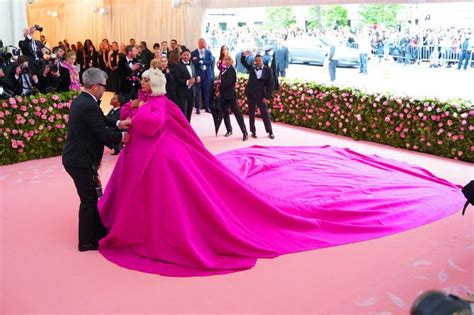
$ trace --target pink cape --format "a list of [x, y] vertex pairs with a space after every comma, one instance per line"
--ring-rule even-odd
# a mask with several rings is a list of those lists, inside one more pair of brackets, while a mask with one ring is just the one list
[[100, 241], [100, 252], [109, 260], [126, 268], [168, 276], [201, 276], [233, 272], [252, 268], [258, 258], [269, 258], [288, 253], [310, 250], [372, 239], [396, 233], [438, 220], [460, 210], [464, 201], [460, 188], [418, 167], [373, 156], [366, 156], [349, 150], [329, 147], [252, 147], [231, 151], [215, 156], [206, 149], [177, 106], [165, 97], [149, 97], [146, 104], [133, 113], [127, 108], [122, 109], [122, 116], [132, 115], [131, 141], [121, 153], [99, 206], [101, 217], [110, 234]]

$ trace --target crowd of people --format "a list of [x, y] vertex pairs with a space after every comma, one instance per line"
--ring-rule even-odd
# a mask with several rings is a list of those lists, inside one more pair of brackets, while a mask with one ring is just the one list
[[[97, 68], [107, 74], [103, 89], [115, 93], [112, 101], [113, 109], [108, 113], [107, 118], [118, 116], [122, 105], [130, 101], [137, 102], [146, 98], [141, 91], [142, 74], [149, 69], [159, 69], [166, 76], [166, 96], [178, 106], [190, 123], [193, 111], [200, 115], [202, 110], [211, 114], [211, 104], [216, 98], [223, 110], [223, 119], [227, 130], [226, 137], [232, 135], [232, 127], [229, 116], [230, 110], [235, 115], [245, 142], [249, 136], [240, 109], [237, 105], [236, 90], [237, 71], [250, 73], [250, 88], [246, 92], [249, 99], [250, 131], [252, 137], [256, 138], [255, 117], [256, 108], [260, 108], [268, 137], [274, 139], [267, 106], [274, 90], [278, 88], [277, 76], [284, 75], [287, 67], [287, 55], [281, 55], [282, 51], [277, 49], [275, 59], [268, 49], [263, 56], [256, 51], [241, 51], [233, 58], [228, 47], [223, 44], [217, 59], [213, 54], [204, 38], [200, 38], [195, 49], [191, 50], [174, 39], [169, 42], [154, 43], [151, 51], [144, 40], [138, 43], [132, 38], [127, 45], [102, 39], [97, 50], [90, 39], [72, 45], [65, 39], [52, 48], [45, 36], [41, 35], [39, 41], [33, 38], [36, 31], [42, 31], [41, 26], [36, 25], [24, 30], [24, 38], [19, 44], [22, 53], [19, 57], [10, 54], [2, 64], [1, 83], [5, 96], [18, 95], [28, 96], [38, 93], [80, 91], [84, 86], [83, 75], [88, 69]], [[117, 144], [114, 148], [114, 154], [118, 154], [122, 147]], [[237, 60], [236, 71], [233, 61]]]
[[335, 39], [338, 45], [362, 49], [380, 60], [392, 58], [399, 63], [414, 64], [429, 60], [431, 67], [451, 67], [456, 64], [465, 69], [470, 66], [469, 62], [472, 58], [473, 47], [474, 43], [470, 40], [472, 32], [471, 27], [410, 27], [403, 29], [399, 27], [390, 28], [374, 25], [372, 26], [356, 30], [348, 27], [339, 27], [310, 30], [305, 30], [298, 27], [273, 31], [267, 31], [261, 27], [247, 27], [233, 28], [224, 31], [214, 28], [209, 29], [206, 35], [209, 40], [211, 48], [226, 44], [233, 52], [249, 46], [263, 48], [269, 46], [273, 46], [281, 40], [296, 40], [303, 39], [309, 36]]

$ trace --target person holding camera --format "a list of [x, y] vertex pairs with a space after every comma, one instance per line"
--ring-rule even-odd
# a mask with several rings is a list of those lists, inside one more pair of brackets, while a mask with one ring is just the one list
[[65, 92], [70, 90], [71, 79], [69, 70], [62, 65], [62, 59], [64, 55], [64, 49], [58, 46], [53, 48], [53, 53], [50, 58], [49, 62], [44, 66], [40, 80], [41, 84], [40, 83], [42, 93], [57, 92]]
[[137, 48], [129, 44], [125, 49], [126, 56], [120, 59], [118, 65], [118, 71], [120, 79], [120, 94], [128, 101], [132, 99], [136, 99], [138, 97], [139, 81], [140, 76], [143, 66], [136, 61], [137, 53]]
[[27, 58], [29, 62], [29, 66], [30, 66], [33, 73], [38, 74], [40, 71], [42, 65], [41, 63], [43, 59], [43, 44], [39, 41], [33, 39], [33, 35], [35, 31], [42, 31], [43, 29], [40, 25], [35, 25], [31, 27], [24, 29], [23, 36], [24, 34], [24, 40], [20, 41], [18, 45], [21, 50], [22, 54]]
[[11, 78], [12, 85], [13, 91], [15, 95], [20, 95], [27, 96], [35, 94], [39, 91], [40, 83], [37, 75], [33, 73], [29, 66], [29, 62], [27, 57], [22, 55], [18, 57], [17, 63], [14, 67], [14, 71]]

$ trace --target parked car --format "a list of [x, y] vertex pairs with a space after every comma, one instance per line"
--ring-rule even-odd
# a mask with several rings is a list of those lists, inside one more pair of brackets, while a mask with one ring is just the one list
[[[325, 38], [307, 37], [292, 39], [285, 44], [289, 50], [289, 55], [290, 63], [310, 63], [319, 65], [323, 65], [329, 51], [331, 44], [330, 40]], [[359, 52], [357, 48], [348, 47], [341, 45], [337, 45], [339, 58], [338, 63], [338, 67], [359, 67]]]

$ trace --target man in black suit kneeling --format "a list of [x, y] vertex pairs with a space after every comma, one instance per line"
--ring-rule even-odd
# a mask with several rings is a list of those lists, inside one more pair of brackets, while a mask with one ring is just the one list
[[104, 117], [98, 103], [104, 92], [106, 87], [107, 74], [98, 68], [88, 68], [82, 76], [84, 88], [83, 92], [72, 102], [69, 113], [68, 132], [63, 152], [62, 161], [67, 172], [73, 179], [80, 199], [79, 218], [79, 251], [98, 250], [98, 241], [108, 233], [100, 219], [97, 204], [98, 198], [103, 194], [98, 174], [98, 170], [103, 156], [104, 145], [111, 147], [122, 142], [127, 143], [129, 139], [128, 133], [109, 130], [106, 126], [115, 126], [121, 129], [127, 128], [131, 123], [130, 119], [122, 121]]

